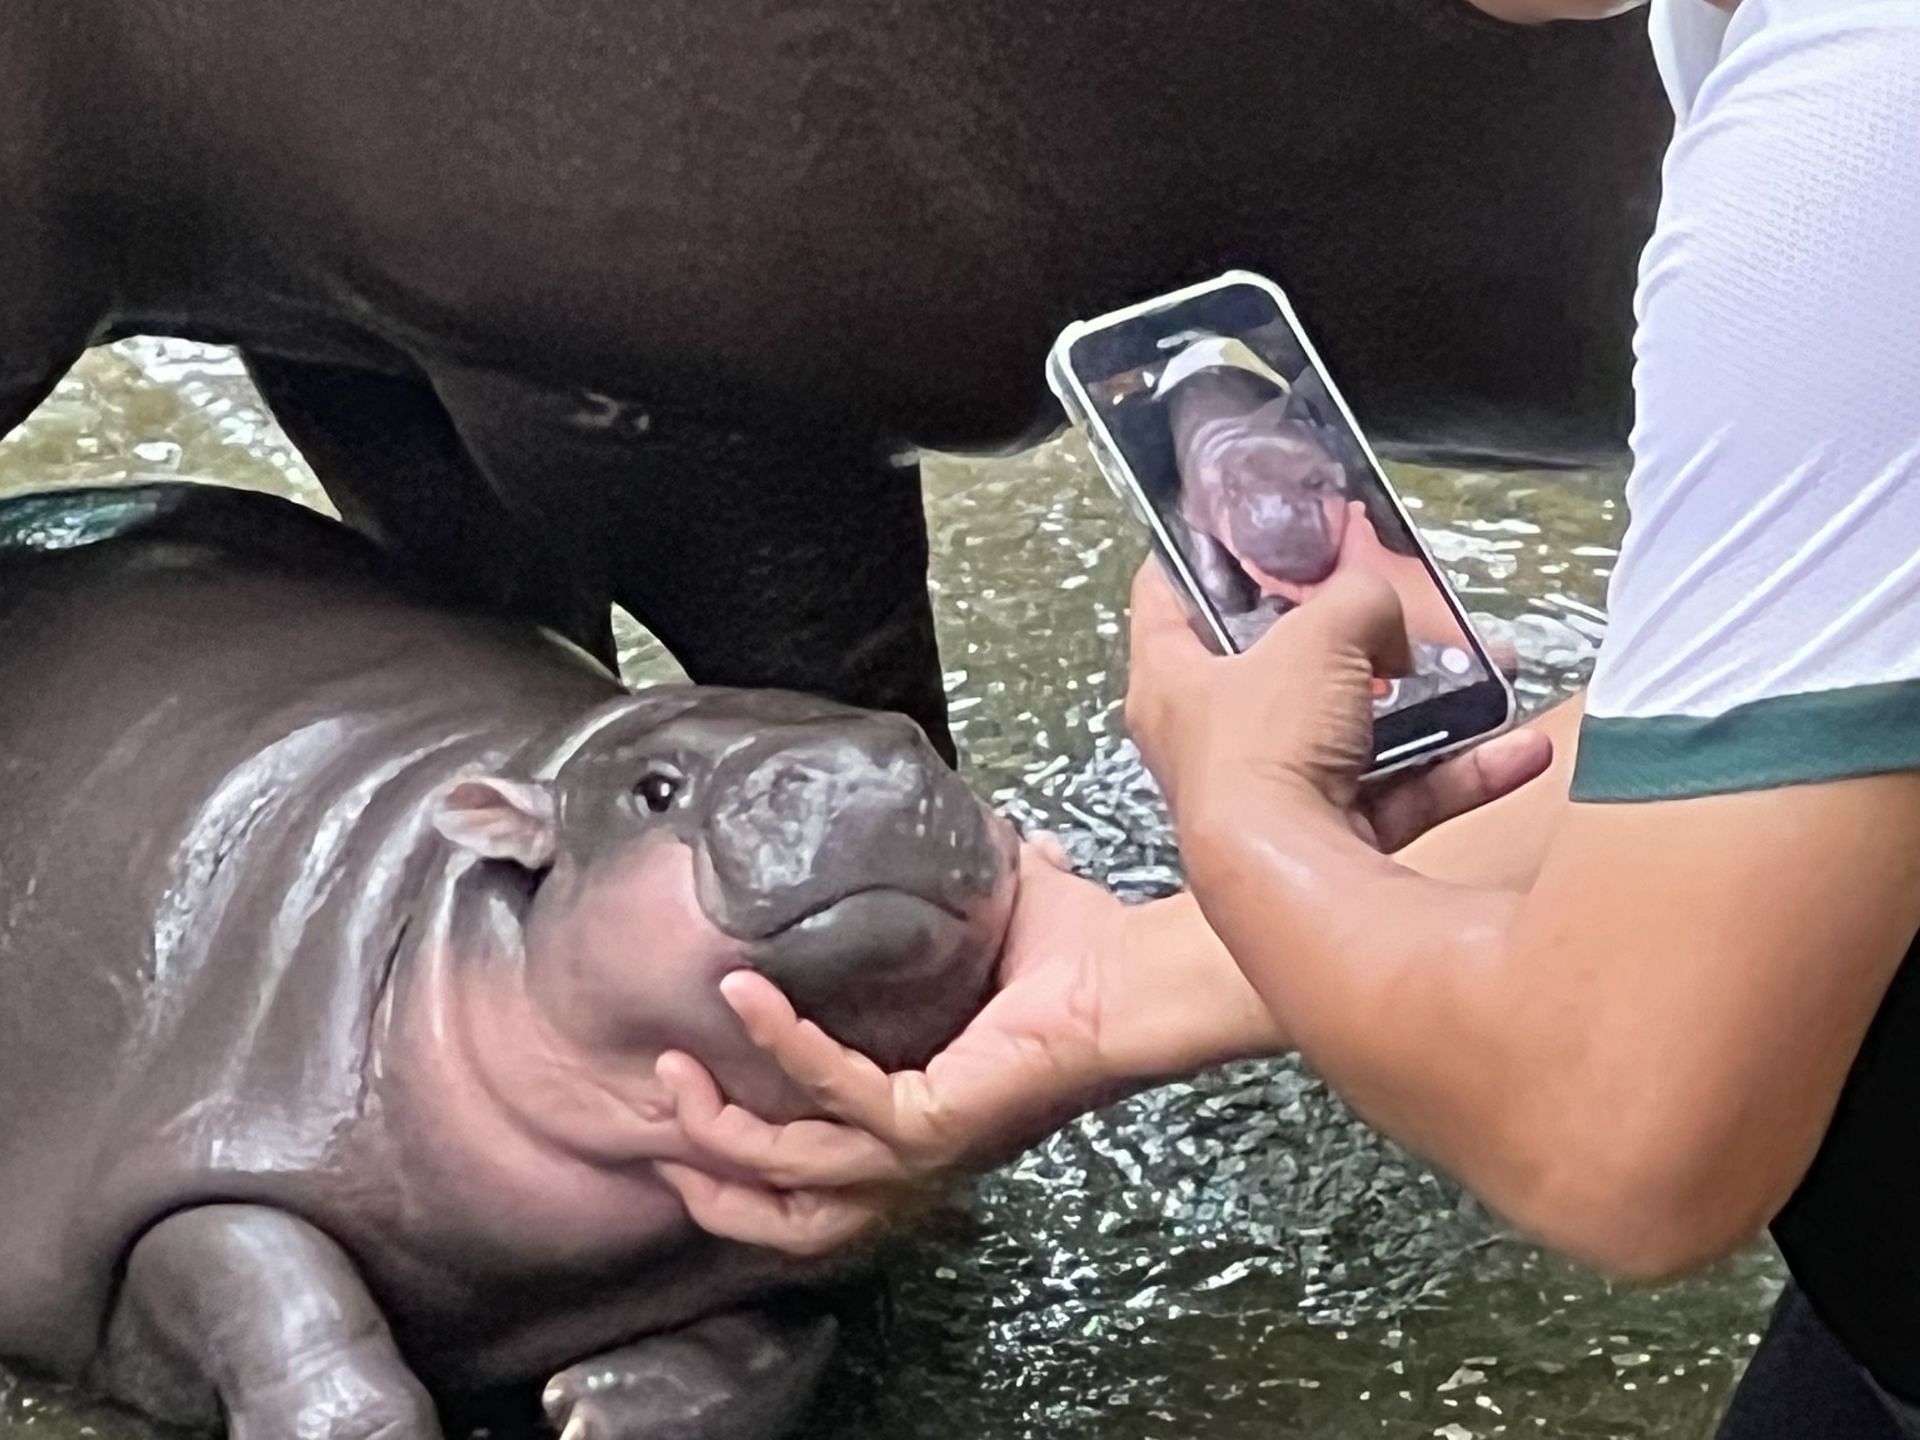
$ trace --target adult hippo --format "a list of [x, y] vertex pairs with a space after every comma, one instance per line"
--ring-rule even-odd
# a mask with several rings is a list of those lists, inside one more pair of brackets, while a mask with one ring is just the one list
[[1630, 295], [1669, 123], [1639, 22], [1531, 30], [1502, 27], [1455, 0], [963, 0], [942, 4], [871, 0], [564, 0], [519, 7], [478, 1], [69, 0], [0, 8], [0, 434], [24, 417], [89, 343], [140, 331], [235, 343], [346, 518], [403, 552], [447, 594], [502, 598], [604, 651], [610, 598], [643, 619], [702, 683], [789, 686], [914, 715], [946, 746], [919, 493], [904, 448], [1009, 446], [1057, 424], [1040, 379], [1045, 347], [1064, 321], [1242, 264], [1287, 284], [1370, 431], [1431, 455], [1575, 461], [1620, 449], [1629, 418]]
[[782, 1298], [821, 1274], [697, 1234], [655, 1168], [679, 1148], [654, 1065], [669, 1047], [700, 1056], [764, 1109], [797, 1113], [799, 1099], [747, 1041], [716, 992], [722, 973], [750, 965], [772, 975], [825, 1027], [900, 1064], [928, 1056], [978, 1008], [1012, 903], [1014, 835], [973, 798], [910, 723], [793, 695], [677, 687], [632, 694], [574, 647], [527, 626], [426, 607], [386, 579], [374, 549], [342, 527], [267, 497], [190, 486], [36, 497], [0, 507], [0, 1356], [92, 1384], [169, 1422], [227, 1425], [248, 1440], [393, 1440], [432, 1434], [435, 1398], [545, 1379], [547, 1409], [573, 1440], [756, 1440], [794, 1421], [830, 1346], [832, 1321]]

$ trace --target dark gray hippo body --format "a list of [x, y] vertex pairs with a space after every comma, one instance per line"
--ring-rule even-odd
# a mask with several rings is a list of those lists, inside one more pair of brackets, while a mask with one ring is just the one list
[[1622, 449], [1630, 411], [1630, 296], [1669, 123], [1639, 19], [1528, 31], [1497, 25], [1455, 0], [1121, 0], [1096, 7], [1050, 0], [801, 0], [566, 0], [550, 4], [71, 0], [0, 9], [0, 432], [22, 419], [88, 344], [141, 330], [235, 343], [347, 518], [396, 547], [448, 594], [498, 599], [603, 647], [609, 598], [641, 617], [702, 683], [791, 686], [913, 715], [945, 740], [918, 487], [901, 447], [1005, 447], [1058, 425], [1040, 378], [1046, 345], [1064, 322], [1241, 265], [1286, 284], [1371, 434], [1426, 455], [1576, 462]]
[[804, 1404], [831, 1326], [767, 1305], [817, 1274], [695, 1233], [652, 1164], [680, 1153], [653, 1063], [668, 1047], [696, 1054], [773, 1113], [798, 1113], [799, 1099], [745, 1040], [714, 988], [730, 968], [761, 967], [827, 1028], [902, 1063], [930, 1054], [980, 1002], [1012, 901], [1012, 831], [981, 808], [909, 723], [791, 695], [671, 688], [631, 695], [583, 653], [532, 626], [427, 607], [382, 574], [384, 559], [346, 529], [268, 497], [189, 486], [29, 498], [0, 506], [0, 1356], [92, 1383], [165, 1419], [300, 1439], [430, 1435], [436, 1397], [549, 1378], [548, 1410], [576, 1436], [734, 1440], [779, 1433]]

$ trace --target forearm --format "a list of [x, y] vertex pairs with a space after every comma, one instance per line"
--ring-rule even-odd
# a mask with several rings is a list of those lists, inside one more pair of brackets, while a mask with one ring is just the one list
[[[1430, 1020], [1447, 1028], [1404, 1035], [1397, 1048], [1374, 1056], [1350, 1046], [1326, 1057], [1337, 1070], [1353, 1069], [1351, 1098], [1404, 1138], [1462, 1174], [1470, 1168], [1482, 1194], [1498, 1189], [1515, 1210], [1542, 1187], [1541, 1164], [1515, 1128], [1489, 1124], [1493, 1115], [1511, 1112], [1509, 1085], [1539, 1094], [1538, 1056], [1508, 1054], [1512, 1016], [1498, 1013], [1513, 1000], [1498, 969], [1506, 958], [1513, 905], [1487, 904], [1484, 895], [1408, 884], [1408, 876], [1388, 873], [1358, 914], [1367, 918], [1348, 941], [1358, 954], [1385, 938], [1375, 934], [1378, 916], [1392, 916], [1403, 937], [1400, 956], [1377, 954], [1377, 969], [1353, 977], [1356, 988], [1379, 984], [1385, 992], [1381, 1009], [1417, 1027]], [[1555, 833], [1566, 817], [1585, 692], [1527, 722], [1552, 738], [1555, 756], [1549, 769], [1527, 785], [1423, 835], [1396, 855], [1394, 861], [1423, 877], [1483, 891], [1525, 892], [1536, 881]], [[1436, 1089], [1426, 1073], [1436, 1034], [1472, 1036], [1480, 1029], [1494, 1032], [1463, 1052], [1451, 1085]], [[1429, 956], [1429, 938], [1444, 936], [1458, 947], [1450, 956]], [[1467, 1145], [1484, 1145], [1491, 1153], [1476, 1164], [1462, 1153]]]
[[[1277, 1009], [1254, 986], [1209, 924], [1191, 892], [1129, 908], [1124, 942], [1113, 950], [1114, 981], [1105, 992], [1125, 999], [1102, 1018], [1102, 1057], [1116, 1083], [1143, 1085], [1193, 1073], [1235, 1060], [1283, 1054], [1296, 1044]], [[1551, 770], [1512, 794], [1435, 829], [1395, 857], [1408, 868], [1433, 878], [1519, 890], [1537, 873], [1550, 836], [1565, 810], [1582, 703], [1578, 697], [1528, 722], [1553, 737], [1556, 756]]]
[[[1491, 904], [1475, 890], [1521, 894], [1536, 881], [1554, 835], [1566, 816], [1585, 692], [1527, 722], [1554, 741], [1551, 768], [1527, 785], [1423, 835], [1393, 857], [1406, 871], [1471, 890], [1420, 886], [1390, 869], [1367, 883], [1367, 898], [1338, 919], [1346, 924], [1335, 980], [1350, 979], [1356, 993], [1379, 987], [1379, 1002], [1345, 1001], [1316, 987], [1335, 1014], [1362, 1017], [1368, 1035], [1394, 1036], [1396, 1017], [1411, 1029], [1378, 1052], [1359, 1039], [1324, 1056], [1316, 1044], [1309, 1051], [1354, 1103], [1397, 1136], [1464, 1177], [1494, 1204], [1497, 1191], [1511, 1214], [1525, 1210], [1543, 1187], [1550, 1185], [1507, 1096], [1540, 1093], [1539, 1056], [1508, 1053], [1513, 1030], [1501, 969], [1510, 941], [1511, 904]], [[1464, 1037], [1482, 1029], [1491, 1033], [1456, 1051], [1451, 1084], [1435, 1087], [1429, 1068], [1437, 1034]], [[1383, 947], [1380, 917], [1391, 917], [1401, 944]], [[1429, 938], [1445, 936], [1453, 948], [1448, 956], [1432, 955]], [[1371, 955], [1373, 963], [1352, 973], [1348, 956]], [[1266, 1004], [1284, 1005], [1270, 984]], [[1505, 1128], [1489, 1122], [1498, 1113], [1510, 1116]], [[1471, 1147], [1488, 1152], [1476, 1162], [1465, 1152]], [[1358, 864], [1371, 870], [1372, 857], [1358, 856]]]
[[1528, 727], [1549, 735], [1555, 751], [1548, 771], [1513, 792], [1435, 828], [1398, 852], [1396, 858], [1409, 868], [1430, 877], [1465, 884], [1517, 890], [1529, 886], [1537, 875], [1549, 844], [1566, 812], [1585, 700], [1584, 692], [1527, 722]]
[[1123, 942], [1102, 960], [1113, 967], [1110, 983], [1102, 984], [1103, 1004], [1099, 1033], [1102, 1068], [1117, 1086], [1141, 1088], [1238, 1060], [1280, 1055], [1293, 1049], [1287, 1030], [1210, 927], [1190, 892], [1128, 908]]
[[1509, 890], [1461, 886], [1420, 875], [1367, 847], [1336, 817], [1320, 815], [1256, 827], [1255, 806], [1270, 816], [1283, 806], [1249, 795], [1242, 815], [1220, 811], [1197, 820], [1182, 833], [1188, 869], [1207, 920], [1270, 1010], [1285, 1017], [1292, 1038], [1309, 1064], [1370, 1123], [1454, 1176], [1498, 1212], [1538, 1233], [1542, 1196], [1556, 1187], [1558, 1162], [1572, 1153], [1556, 1148], [1547, 1096], [1564, 1089], [1558, 1078], [1579, 1062], [1577, 1014], [1517, 1013], [1532, 1006], [1513, 941], [1522, 897]]
[[[1860, 802], [1843, 785], [1666, 806], [1656, 853], [1637, 807], [1573, 807], [1534, 884], [1524, 892], [1453, 884], [1418, 875], [1364, 845], [1336, 811], [1291, 797], [1233, 796], [1182, 822], [1189, 873], [1208, 920], [1316, 1070], [1373, 1125], [1443, 1168], [1521, 1230], [1577, 1258], [1622, 1275], [1657, 1277], [1695, 1268], [1749, 1241], [1787, 1198], [1813, 1156], [1872, 1013], [1915, 928], [1911, 850], [1856, 843]], [[1741, 847], [1763, 818], [1789, 817], [1800, 843], [1788, 864], [1766, 847]], [[1871, 783], [1896, 821], [1914, 782], [1897, 777]], [[1875, 906], [1835, 900], [1850, 893], [1898, 898]]]

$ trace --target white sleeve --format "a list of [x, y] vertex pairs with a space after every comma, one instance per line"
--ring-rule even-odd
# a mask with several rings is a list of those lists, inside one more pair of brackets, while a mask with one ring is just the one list
[[1745, 0], [1759, 12], [1713, 69], [1673, 143], [1657, 230], [1642, 263], [1629, 529], [1610, 590], [1610, 628], [1591, 687], [1575, 783], [1577, 800], [1657, 799], [1920, 768], [1920, 5], [1908, 0]]

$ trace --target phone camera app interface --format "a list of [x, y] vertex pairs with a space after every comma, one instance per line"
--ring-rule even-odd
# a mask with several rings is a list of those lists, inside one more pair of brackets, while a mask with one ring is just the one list
[[1347, 566], [1371, 570], [1396, 588], [1407, 618], [1414, 669], [1406, 677], [1375, 682], [1375, 713], [1387, 714], [1491, 678], [1319, 374], [1283, 317], [1236, 331], [1218, 325], [1171, 329], [1133, 346], [1125, 368], [1089, 383], [1089, 396], [1228, 634], [1243, 651], [1284, 615]]

